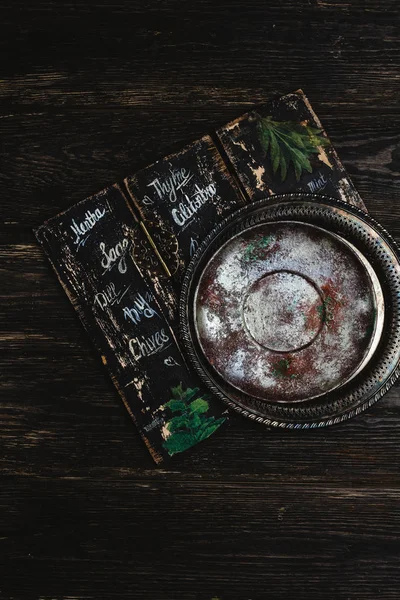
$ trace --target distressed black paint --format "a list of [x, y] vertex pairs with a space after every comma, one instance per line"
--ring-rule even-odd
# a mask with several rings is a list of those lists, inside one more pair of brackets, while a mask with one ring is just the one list
[[[302, 90], [271, 100], [266, 104], [240, 117], [218, 130], [218, 136], [234, 168], [248, 195], [253, 201], [275, 194], [297, 191], [319, 193], [343, 200], [365, 209], [365, 205], [348, 176], [336, 152], [327, 137], [318, 118]], [[267, 146], [263, 140], [263, 122], [267, 128], [271, 120], [277, 131]], [[308, 141], [311, 148], [310, 154], [304, 151], [304, 141]], [[283, 157], [276, 156], [275, 148], [283, 147]], [[294, 169], [291, 158], [299, 160], [298, 172]], [[273, 156], [278, 160], [274, 164]]]
[[[129, 412], [136, 424], [155, 461], [160, 462], [169, 456], [166, 441], [171, 434], [167, 425], [169, 412], [166, 406], [178, 385], [181, 390], [197, 388], [197, 379], [187, 368], [172, 327], [167, 317], [169, 306], [165, 301], [165, 294], [159, 296], [152, 281], [158, 281], [153, 268], [150, 275], [135, 260], [135, 248], [144, 248], [149, 244], [119, 188], [114, 186], [80, 203], [49, 221], [37, 230], [37, 236], [42, 243], [64, 288], [101, 356]], [[224, 409], [215, 401], [216, 408], [220, 415]], [[192, 397], [203, 395], [200, 391]]]
[[204, 238], [214, 225], [243, 204], [244, 200], [230, 175], [217, 149], [208, 135], [175, 153], [166, 157], [125, 180], [128, 191], [131, 195], [133, 202], [151, 235], [156, 242], [163, 257], [175, 281], [180, 282], [184, 268]]

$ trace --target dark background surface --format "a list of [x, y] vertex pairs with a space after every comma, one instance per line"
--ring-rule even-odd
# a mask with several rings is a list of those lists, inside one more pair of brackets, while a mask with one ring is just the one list
[[4, 571], [0, 579], [0, 598], [131, 599], [296, 599], [383, 600], [400, 598], [400, 388], [398, 384], [374, 408], [351, 422], [323, 431], [297, 433], [270, 431], [234, 415], [228, 428], [161, 469], [155, 467], [65, 295], [33, 237], [32, 228], [63, 209], [235, 117], [275, 93], [304, 89], [372, 214], [400, 241], [400, 39], [398, 2], [294, 0], [217, 3], [213, 0], [195, 2], [112, 0], [83, 3], [14, 0], [0, 3], [0, 75], [1, 289], [1, 425], [0, 546]]

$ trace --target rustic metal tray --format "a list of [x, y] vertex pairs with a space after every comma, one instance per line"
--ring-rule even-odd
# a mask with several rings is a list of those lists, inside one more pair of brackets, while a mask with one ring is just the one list
[[241, 414], [269, 425], [291, 428], [306, 428], [330, 425], [356, 415], [377, 401], [393, 384], [400, 373], [400, 267], [397, 247], [385, 230], [363, 211], [340, 201], [318, 195], [295, 193], [268, 198], [241, 209], [214, 228], [201, 245], [188, 267], [183, 283], [180, 304], [181, 335], [186, 353], [198, 374], [212, 392]]

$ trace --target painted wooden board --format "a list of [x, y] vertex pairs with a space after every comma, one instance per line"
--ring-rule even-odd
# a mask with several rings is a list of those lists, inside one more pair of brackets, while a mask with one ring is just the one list
[[226, 418], [222, 406], [203, 391], [195, 374], [188, 370], [179, 345], [177, 311], [181, 280], [186, 266], [209, 231], [226, 216], [244, 204], [272, 194], [303, 189], [335, 196], [362, 207], [363, 203], [346, 174], [321, 125], [303, 93], [299, 91], [271, 102], [261, 109], [243, 116], [218, 131], [219, 150], [208, 134], [178, 152], [167, 156], [124, 180], [121, 186], [115, 185], [83, 201], [45, 223], [36, 233], [44, 247], [63, 286], [100, 353], [126, 406], [156, 462], [192, 446], [214, 432]]
[[175, 281], [180, 282], [185, 267], [203, 239], [216, 223], [245, 203], [244, 198], [230, 175], [220, 154], [209, 136], [205, 136], [181, 150], [158, 161], [125, 180], [126, 187], [140, 216], [158, 247]]
[[61, 283], [95, 344], [124, 402], [152, 456], [157, 463], [174, 454], [183, 451], [212, 434], [225, 420], [219, 403], [200, 390], [196, 376], [188, 371], [170, 321], [172, 302], [168, 294], [160, 294], [158, 289], [166, 283], [156, 281], [157, 262], [146, 258], [152, 255], [152, 249], [118, 186], [114, 186], [87, 199], [48, 221], [35, 232], [49, 257]]
[[364, 203], [347, 174], [337, 154], [304, 93], [301, 90], [272, 100], [258, 109], [245, 114], [216, 131], [220, 141], [246, 193], [253, 202], [269, 195], [299, 191], [328, 195], [350, 203], [366, 210]]

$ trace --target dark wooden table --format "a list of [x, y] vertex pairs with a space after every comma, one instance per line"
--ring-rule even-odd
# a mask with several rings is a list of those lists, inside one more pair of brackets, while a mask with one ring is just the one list
[[234, 117], [275, 93], [304, 88], [371, 212], [400, 242], [400, 22], [396, 0], [290, 0], [217, 3], [213, 0], [139, 2], [132, 0], [98, 1], [93, 3], [9, 0], [0, 3], [1, 83], [0, 87], [1, 275], [1, 429], [0, 544], [4, 572], [0, 578], [0, 598], [59, 599], [252, 599], [381, 600], [400, 599], [400, 389], [398, 385], [370, 411], [348, 423], [327, 430], [298, 433], [270, 431], [234, 415], [228, 428], [161, 469], [155, 467], [66, 297], [33, 237], [32, 228], [56, 213]]

